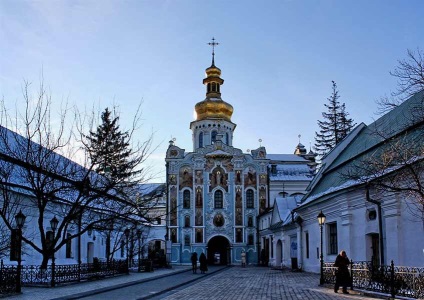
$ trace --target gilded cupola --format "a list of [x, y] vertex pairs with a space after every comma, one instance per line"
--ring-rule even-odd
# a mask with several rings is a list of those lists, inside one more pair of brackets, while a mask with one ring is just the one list
[[[203, 79], [203, 83], [206, 87], [206, 99], [200, 102], [195, 105], [196, 116], [196, 121], [207, 119], [223, 119], [227, 121], [231, 121], [231, 117], [233, 112], [233, 107], [228, 103], [222, 100], [221, 97], [220, 86], [225, 82], [221, 77], [221, 70], [215, 66], [214, 57], [214, 50], [212, 53], [212, 62], [211, 66], [206, 69], [206, 78]], [[208, 44], [214, 46], [219, 44], [215, 43], [213, 38], [213, 42]]]

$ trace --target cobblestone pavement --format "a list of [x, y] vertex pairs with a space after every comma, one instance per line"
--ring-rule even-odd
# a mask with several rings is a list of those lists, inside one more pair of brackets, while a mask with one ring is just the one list
[[169, 300], [186, 299], [194, 299], [198, 300], [205, 299], [211, 300], [232, 299], [293, 299], [312, 299], [316, 300], [339, 299], [374, 299], [363, 295], [351, 290], [349, 295], [342, 294], [340, 290], [339, 294], [335, 294], [332, 288], [319, 286], [319, 274], [290, 272], [290, 271], [273, 270], [268, 268], [252, 267], [243, 268], [239, 267], [234, 267], [215, 275], [211, 276], [202, 281], [181, 289], [169, 293], [153, 299], [164, 299]]

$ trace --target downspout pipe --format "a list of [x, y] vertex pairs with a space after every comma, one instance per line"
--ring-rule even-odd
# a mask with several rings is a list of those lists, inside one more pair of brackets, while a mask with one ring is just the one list
[[378, 221], [379, 233], [379, 237], [380, 243], [379, 241], [380, 247], [380, 265], [384, 265], [385, 260], [384, 251], [384, 247], [383, 240], [384, 242], [383, 234], [382, 215], [382, 213], [381, 202], [371, 199], [369, 191], [369, 186], [367, 183], [366, 188], [366, 201], [367, 201], [376, 205], [377, 205], [378, 213]]

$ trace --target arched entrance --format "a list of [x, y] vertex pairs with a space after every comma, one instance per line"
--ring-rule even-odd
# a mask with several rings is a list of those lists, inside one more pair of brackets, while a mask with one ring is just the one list
[[214, 236], [208, 243], [208, 263], [211, 264], [227, 265], [230, 260], [231, 262], [230, 251], [230, 244], [227, 238], [226, 238], [222, 236]]

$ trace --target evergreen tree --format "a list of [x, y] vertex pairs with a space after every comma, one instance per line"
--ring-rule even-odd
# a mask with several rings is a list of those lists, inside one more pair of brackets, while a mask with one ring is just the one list
[[114, 181], [118, 183], [123, 182], [128, 183], [128, 180], [139, 172], [134, 170], [137, 160], [131, 160], [132, 151], [130, 148], [130, 136], [128, 131], [122, 132], [119, 127], [119, 117], [106, 108], [101, 115], [101, 123], [95, 131], [90, 131], [90, 133], [87, 137], [87, 148], [91, 160], [96, 172], [101, 174], [105, 174]]
[[323, 156], [336, 146], [350, 131], [355, 125], [352, 119], [348, 118], [349, 115], [346, 111], [344, 102], [342, 104], [337, 100], [340, 98], [336, 83], [332, 81], [332, 95], [327, 99], [329, 103], [323, 105], [327, 108], [327, 112], [323, 112], [322, 115], [324, 120], [318, 120], [319, 132], [315, 132], [316, 135], [315, 140], [315, 152], [321, 157]]

